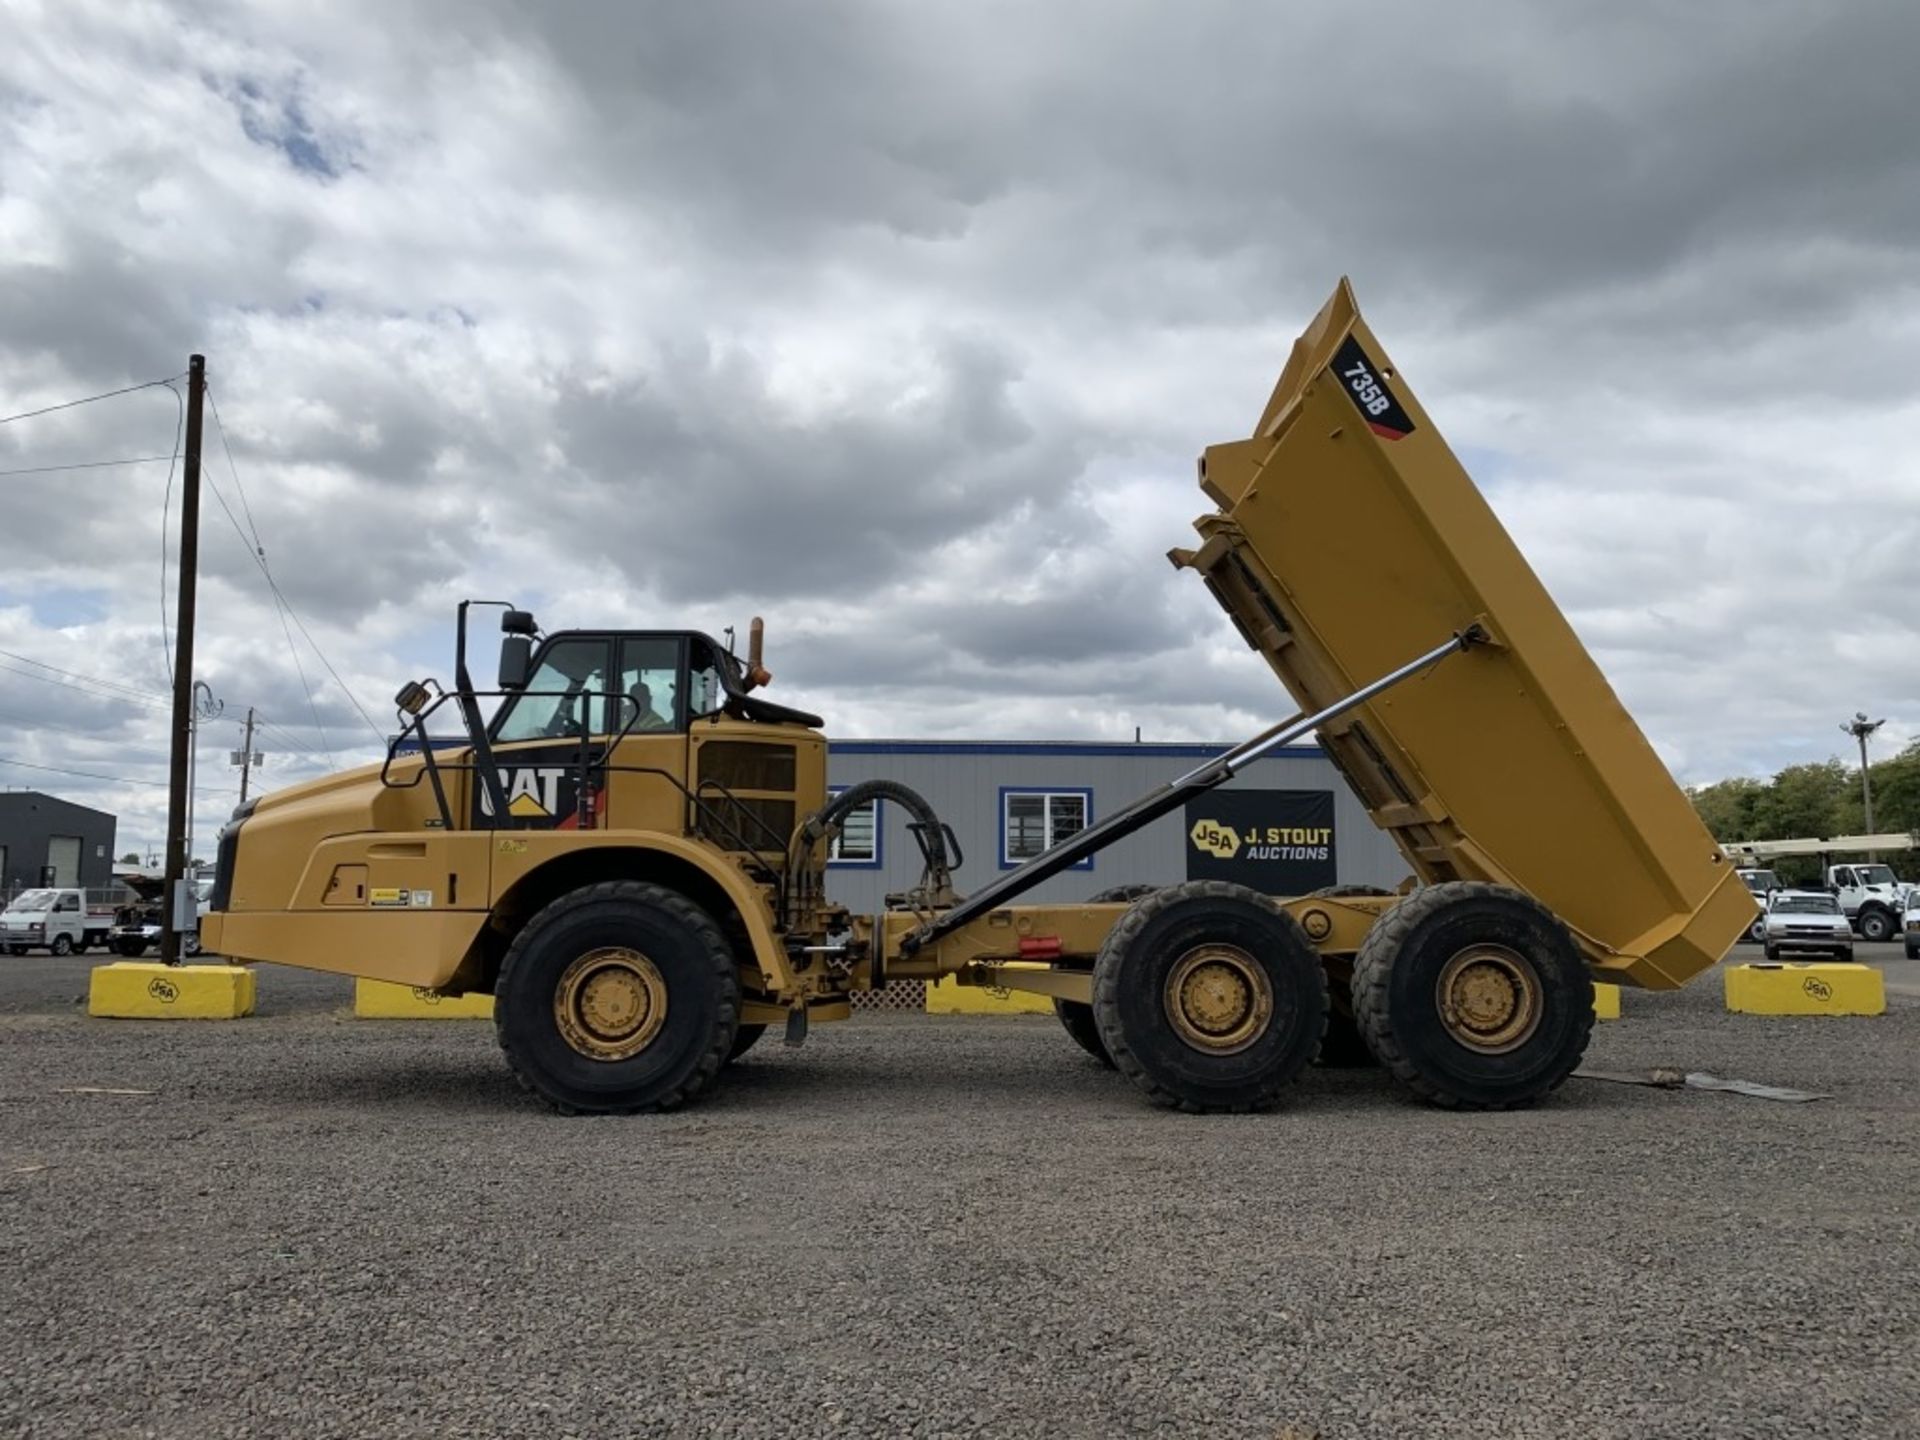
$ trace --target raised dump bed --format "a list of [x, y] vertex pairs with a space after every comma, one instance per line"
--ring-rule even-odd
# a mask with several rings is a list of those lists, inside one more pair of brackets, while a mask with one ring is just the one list
[[1320, 738], [1378, 824], [1393, 836], [1420, 881], [1485, 880], [1523, 889], [1558, 914], [1603, 978], [1651, 988], [1675, 988], [1720, 960], [1753, 919], [1752, 897], [1364, 321], [1345, 280], [1297, 342], [1251, 439], [1209, 447], [1201, 460], [1201, 487], [1220, 509], [1195, 521], [1203, 543], [1171, 558], [1198, 571], [1250, 643], [1263, 654], [1304, 711], [1318, 711], [1451, 633], [1478, 623], [1490, 640], [1332, 721]]

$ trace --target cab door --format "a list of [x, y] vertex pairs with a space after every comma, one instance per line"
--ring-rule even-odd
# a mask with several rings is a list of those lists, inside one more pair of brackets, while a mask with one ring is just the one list
[[496, 816], [486, 786], [470, 776], [470, 823], [477, 829], [547, 829], [578, 828], [583, 814], [597, 811], [595, 799], [603, 783], [603, 766], [595, 762], [605, 742], [586, 745], [587, 805], [582, 804], [583, 747], [578, 730], [584, 714], [591, 730], [604, 736], [614, 661], [613, 641], [608, 635], [566, 635], [556, 637], [543, 648], [528, 684], [504, 703], [491, 728], [494, 754], [506, 805], [506, 816]]
[[507, 809], [504, 819], [495, 818], [484, 787], [474, 782], [469, 807], [475, 828], [683, 830], [687, 695], [687, 648], [684, 634], [637, 633], [559, 634], [541, 650], [527, 686], [504, 704], [492, 727], [492, 742]]

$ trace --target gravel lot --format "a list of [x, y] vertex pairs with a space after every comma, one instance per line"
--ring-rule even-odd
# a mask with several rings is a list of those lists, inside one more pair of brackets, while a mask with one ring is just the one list
[[[568, 1121], [544, 1114], [513, 1087], [484, 1024], [353, 1022], [343, 982], [263, 968], [261, 1017], [232, 1026], [89, 1022], [74, 1010], [89, 961], [0, 960], [0, 1436], [605, 1436], [635, 1434], [1201, 1434], [1225, 1436], [1915, 1436], [1920, 1403], [1920, 1002], [1901, 996], [1880, 1021], [1763, 1020], [1722, 1014], [1717, 976], [1678, 996], [1626, 995], [1626, 1020], [1600, 1028], [1588, 1062], [1621, 1070], [1667, 1063], [1835, 1093], [1811, 1106], [1575, 1081], [1549, 1106], [1510, 1116], [1449, 1116], [1401, 1103], [1376, 1072], [1315, 1072], [1292, 1107], [1274, 1116], [1198, 1118], [1157, 1113], [1078, 1052], [1050, 1020], [873, 1017], [819, 1029], [803, 1051], [763, 1041], [697, 1109], [664, 1118]], [[151, 1097], [60, 1093], [81, 1086], [152, 1089]]]

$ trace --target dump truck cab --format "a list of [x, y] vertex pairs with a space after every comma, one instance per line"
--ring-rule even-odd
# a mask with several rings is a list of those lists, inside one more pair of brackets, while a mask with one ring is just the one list
[[527, 611], [505, 610], [498, 687], [479, 691], [467, 669], [467, 601], [458, 613], [454, 688], [429, 680], [409, 682], [395, 698], [403, 724], [384, 762], [262, 796], [238, 810], [223, 831], [206, 944], [226, 955], [385, 978], [450, 993], [492, 989], [513, 929], [557, 894], [610, 877], [646, 878], [674, 886], [722, 918], [742, 955], [749, 991], [790, 976], [780, 941], [782, 873], [796, 820], [825, 803], [825, 747], [820, 718], [755, 695], [767, 673], [701, 631], [593, 629], [541, 634]]
[[[1050, 996], [1067, 1033], [1157, 1103], [1200, 1112], [1268, 1109], [1330, 1043], [1378, 1062], [1412, 1093], [1436, 1105], [1496, 1109], [1535, 1102], [1573, 1073], [1592, 1029], [1594, 977], [1654, 989], [1679, 986], [1723, 956], [1754, 915], [1752, 897], [1417, 401], [1342, 284], [1299, 340], [1251, 435], [1204, 450], [1199, 543], [1169, 556], [1201, 579], [1299, 707], [1297, 713], [968, 892], [955, 882], [964, 859], [952, 830], [908, 787], [877, 779], [829, 794], [821, 719], [768, 701], [758, 620], [745, 661], [698, 632], [573, 630], [542, 636], [531, 614], [500, 602], [462, 602], [452, 688], [411, 681], [395, 696], [403, 727], [384, 764], [268, 796], [225, 829], [206, 945], [221, 953], [493, 996], [507, 1062], [527, 1087], [564, 1111], [662, 1110], [696, 1097], [772, 1023], [801, 1044], [812, 1022], [846, 1017], [851, 996], [898, 979], [952, 979]], [[1404, 892], [1275, 897], [1216, 881], [1119, 889], [1081, 904], [1018, 904], [1039, 883], [1226, 781], [1263, 752], [1316, 734], [1413, 874]], [[825, 890], [827, 848], [856, 806], [884, 796], [920, 848], [922, 876], [877, 914], [852, 915]], [[498, 688], [480, 691], [467, 672], [467, 619], [473, 605], [502, 609]]]

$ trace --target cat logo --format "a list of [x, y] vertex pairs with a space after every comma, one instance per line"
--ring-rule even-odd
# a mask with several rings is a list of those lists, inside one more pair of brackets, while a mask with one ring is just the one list
[[[561, 811], [561, 786], [567, 774], [566, 767], [525, 767], [501, 770], [501, 783], [506, 796], [508, 814], [519, 819], [552, 818]], [[492, 815], [490, 798], [483, 788], [479, 794], [482, 814]]]
[[1191, 841], [1195, 847], [1221, 860], [1231, 860], [1239, 850], [1240, 839], [1232, 827], [1221, 825], [1212, 820], [1200, 819], [1194, 823], [1190, 833]]

